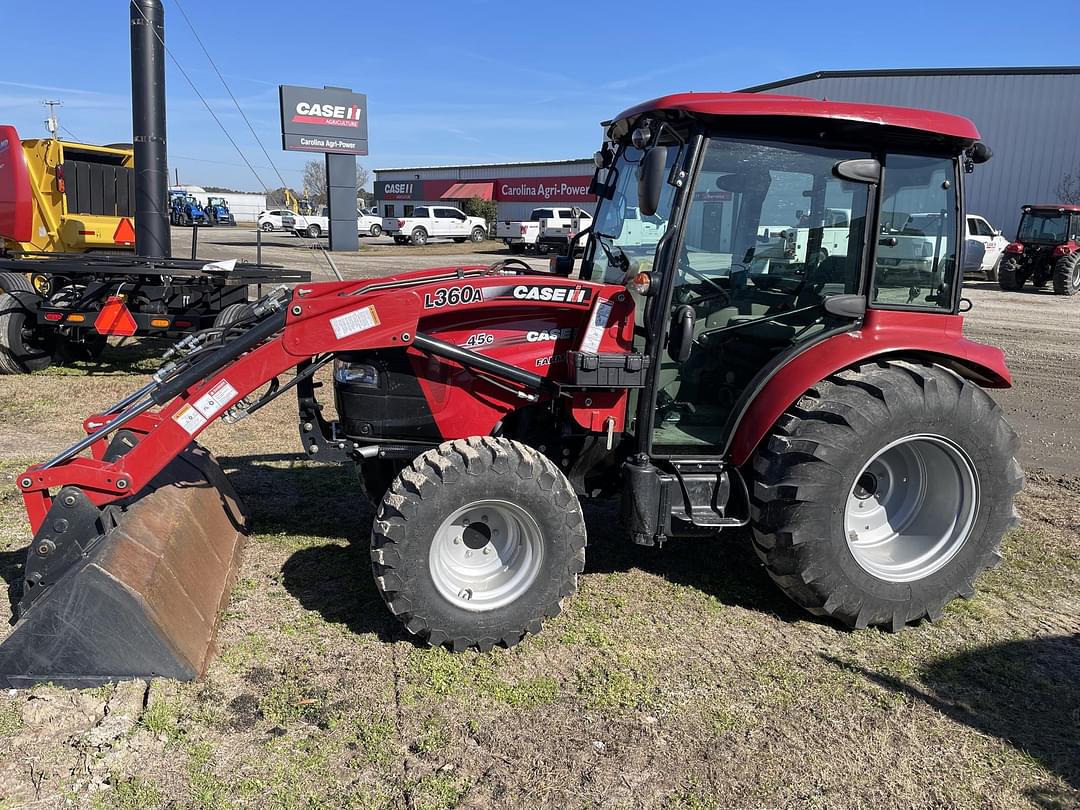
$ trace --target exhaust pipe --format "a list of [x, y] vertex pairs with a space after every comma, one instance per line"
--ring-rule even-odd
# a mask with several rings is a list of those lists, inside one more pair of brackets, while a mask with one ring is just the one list
[[161, 0], [130, 0], [130, 41], [133, 137], [135, 172], [135, 255], [153, 258], [171, 258], [171, 238], [167, 208], [168, 186], [165, 93], [164, 7]]

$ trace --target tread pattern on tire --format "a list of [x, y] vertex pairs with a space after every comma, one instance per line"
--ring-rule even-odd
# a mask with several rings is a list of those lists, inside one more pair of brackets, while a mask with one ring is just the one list
[[218, 312], [214, 320], [214, 327], [220, 327], [230, 325], [254, 313], [249, 303], [234, 303], [228, 305]]
[[1080, 264], [1080, 251], [1071, 254], [1060, 257], [1055, 263], [1053, 271], [1053, 290], [1055, 294], [1060, 295], [1070, 296], [1078, 291], [1072, 282]]
[[38, 361], [29, 366], [25, 360], [21, 360], [9, 344], [8, 338], [11, 327], [11, 320], [16, 312], [23, 312], [25, 308], [22, 302], [16, 297], [5, 292], [0, 292], [0, 374], [22, 374], [48, 367], [53, 360], [50, 356], [45, 363], [40, 362], [41, 354]]
[[32, 293], [36, 292], [30, 281], [24, 274], [15, 272], [0, 272], [0, 292], [28, 292]]
[[[420, 455], [395, 479], [380, 505], [373, 525], [371, 556], [377, 587], [389, 609], [410, 632], [433, 646], [444, 645], [455, 653], [473, 647], [486, 652], [497, 644], [509, 647], [540, 631], [543, 620], [557, 616], [561, 610], [562, 600], [576, 592], [576, 577], [584, 570], [586, 538], [584, 521], [573, 488], [559, 469], [541, 453], [521, 443], [484, 436], [447, 442]], [[402, 588], [402, 582], [394, 568], [401, 565], [401, 547], [409, 541], [409, 520], [414, 517], [417, 504], [437, 489], [452, 485], [463, 476], [480, 475], [489, 470], [502, 476], [516, 476], [528, 486], [531, 482], [547, 493], [552, 502], [565, 516], [565, 532], [572, 552], [567, 569], [561, 575], [554, 600], [543, 606], [543, 614], [500, 636], [451, 634], [433, 624], [433, 619], [418, 614]], [[433, 527], [423, 526], [424, 531], [431, 531]]]
[[820, 524], [813, 515], [826, 507], [820, 503], [844, 484], [837, 464], [857, 442], [859, 436], [873, 431], [878, 420], [917, 396], [929, 403], [951, 405], [955, 414], [986, 434], [986, 441], [1000, 444], [1012, 459], [1004, 475], [1006, 496], [990, 509], [1007, 531], [1019, 520], [1012, 497], [1023, 487], [1023, 474], [1014, 457], [1020, 440], [1002, 417], [1001, 409], [982, 389], [937, 366], [898, 360], [862, 365], [836, 373], [806, 392], [779, 420], [753, 459], [751, 498], [753, 546], [770, 576], [792, 600], [816, 616], [828, 616], [856, 629], [878, 624], [897, 632], [912, 621], [939, 619], [945, 604], [957, 596], [971, 598], [977, 573], [1000, 563], [1000, 536], [980, 557], [971, 576], [955, 584], [955, 593], [895, 607], [888, 616], [866, 606], [853, 588], [838, 587], [835, 573], [807, 560], [799, 547], [814, 540]]
[[1019, 260], [1013, 256], [1007, 256], [1001, 263], [998, 269], [998, 282], [1001, 289], [1007, 291], [1018, 291], [1022, 285], [1019, 276], [1021, 264]]

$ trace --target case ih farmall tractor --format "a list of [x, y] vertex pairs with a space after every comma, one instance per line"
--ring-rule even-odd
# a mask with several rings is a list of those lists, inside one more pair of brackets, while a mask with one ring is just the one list
[[1070, 296], [1080, 291], [1080, 205], [1051, 204], [1024, 206], [1016, 240], [1005, 247], [1005, 255], [999, 270], [999, 285], [1004, 290], [1011, 291], [1020, 290], [1029, 279], [1035, 289], [1043, 289], [1051, 280], [1054, 294]]
[[[892, 628], [939, 616], [950, 599], [971, 596], [978, 574], [998, 561], [1001, 536], [1016, 520], [1012, 499], [1022, 485], [1014, 433], [985, 389], [1011, 385], [1001, 351], [963, 338], [958, 257], [963, 175], [989, 156], [971, 122], [947, 114], [766, 95], [688, 94], [661, 98], [627, 110], [608, 123], [594, 187], [600, 202], [577, 278], [570, 277], [571, 257], [558, 257], [544, 273], [517, 260], [405, 273], [382, 279], [302, 285], [263, 297], [241, 321], [196, 335], [140, 390], [85, 422], [86, 439], [17, 477], [34, 535], [27, 557], [19, 623], [0, 649], [0, 673], [14, 687], [47, 680], [76, 685], [151, 674], [194, 679], [206, 667], [219, 608], [225, 603], [247, 525], [222, 470], [194, 440], [217, 418], [245, 425], [266, 402], [295, 388], [302, 446], [313, 460], [355, 465], [377, 508], [370, 549], [374, 579], [390, 611], [421, 641], [458, 650], [516, 644], [558, 611], [585, 565], [584, 499], [619, 496], [628, 540], [657, 547], [684, 535], [750, 526], [754, 547], [772, 579], [796, 604], [847, 626]], [[892, 284], [876, 268], [879, 217], [899, 211], [942, 211], [947, 219], [924, 281]], [[757, 256], [759, 224], [796, 223], [798, 210], [810, 244], [800, 257]], [[850, 210], [847, 249], [826, 255], [818, 248], [829, 210]], [[337, 420], [324, 417], [313, 378], [320, 369], [333, 370]], [[638, 215], [659, 219], [655, 232], [622, 227]]]

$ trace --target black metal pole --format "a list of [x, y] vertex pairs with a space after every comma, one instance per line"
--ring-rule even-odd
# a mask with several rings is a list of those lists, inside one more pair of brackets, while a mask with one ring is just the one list
[[171, 256], [171, 238], [166, 202], [168, 194], [165, 88], [164, 10], [161, 0], [130, 0], [132, 115], [135, 173], [135, 208], [136, 254], [145, 257], [162, 258]]

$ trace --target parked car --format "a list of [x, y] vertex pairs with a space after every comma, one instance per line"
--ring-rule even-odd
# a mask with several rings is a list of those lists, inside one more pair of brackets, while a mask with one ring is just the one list
[[377, 237], [381, 235], [383, 231], [381, 217], [378, 216], [374, 209], [367, 209], [357, 208], [357, 227], [359, 236], [369, 235], [373, 237]]
[[[552, 215], [540, 218], [540, 231], [538, 240], [539, 250], [545, 251], [554, 249], [564, 254], [568, 252], [570, 241], [579, 233], [586, 233], [593, 225], [592, 216], [586, 211], [574, 207], [548, 209]], [[577, 241], [577, 252], [583, 251], [586, 241], [584, 237]]]
[[[971, 272], [983, 274], [988, 281], [997, 281], [999, 268], [1004, 255], [1004, 251], [1009, 242], [1002, 234], [1001, 230], [993, 228], [985, 218], [979, 215], [969, 214], [966, 218], [966, 239], [972, 241], [981, 243], [983, 247], [983, 254], [981, 262], [978, 268]], [[974, 263], [965, 258], [965, 273], [969, 272], [968, 267]]]
[[286, 228], [283, 223], [283, 217], [294, 218], [293, 212], [287, 209], [263, 210], [258, 216], [257, 221], [259, 229], [265, 232], [272, 232], [278, 230], [290, 230], [291, 228]]
[[482, 217], [470, 217], [457, 208], [445, 206], [420, 206], [415, 209], [411, 215], [402, 217], [383, 217], [382, 222], [382, 232], [392, 235], [397, 244], [411, 243], [415, 245], [424, 245], [433, 237], [450, 237], [456, 242], [464, 242], [467, 238], [474, 242], [480, 242], [487, 238], [487, 223]]
[[294, 214], [295, 221], [293, 231], [299, 236], [306, 236], [310, 238], [318, 238], [324, 235], [328, 235], [330, 230], [328, 206], [322, 206], [316, 212], [305, 215]]

